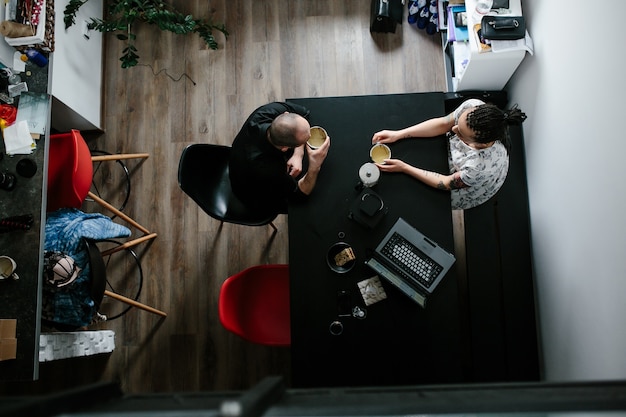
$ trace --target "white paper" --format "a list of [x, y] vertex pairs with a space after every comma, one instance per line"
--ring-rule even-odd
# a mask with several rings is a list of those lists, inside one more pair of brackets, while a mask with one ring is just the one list
[[519, 50], [525, 50], [532, 55], [534, 54], [534, 45], [532, 39], [527, 30], [524, 38], [516, 40], [493, 40], [490, 42], [492, 50], [494, 53], [510, 51]]
[[25, 71], [25, 66], [26, 64], [21, 58], [23, 54], [21, 52], [17, 51], [16, 51], [13, 56], [13, 64], [12, 68], [14, 72], [20, 73]]
[[5, 145], [5, 150], [8, 155], [25, 154], [31, 154], [36, 147], [36, 145], [31, 135], [26, 121], [15, 122], [13, 125], [7, 127], [3, 130], [3, 134]]

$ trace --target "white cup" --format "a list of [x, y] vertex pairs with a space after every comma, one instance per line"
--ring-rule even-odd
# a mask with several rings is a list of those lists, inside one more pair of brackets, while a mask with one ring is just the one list
[[15, 280], [19, 279], [19, 276], [15, 272], [17, 265], [15, 261], [11, 258], [7, 256], [0, 256], [0, 280], [11, 278]]

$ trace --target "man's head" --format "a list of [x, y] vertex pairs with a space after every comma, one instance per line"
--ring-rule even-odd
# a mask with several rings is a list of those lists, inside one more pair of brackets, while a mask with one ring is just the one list
[[284, 151], [288, 149], [297, 147], [306, 143], [310, 136], [310, 126], [307, 120], [303, 117], [295, 113], [284, 112], [273, 120], [268, 130], [268, 139], [273, 145]]

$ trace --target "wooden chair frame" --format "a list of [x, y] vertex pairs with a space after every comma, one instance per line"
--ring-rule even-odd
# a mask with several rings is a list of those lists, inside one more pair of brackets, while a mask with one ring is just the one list
[[[95, 194], [91, 191], [89, 191], [87, 196], [101, 206], [137, 229], [141, 231], [144, 235], [138, 238], [131, 240], [111, 249], [103, 252], [102, 255], [106, 256], [119, 251], [153, 239], [157, 237], [157, 233], [151, 231], [100, 197]], [[147, 153], [133, 153], [131, 154], [116, 154], [92, 156], [92, 162], [117, 161], [131, 159], [147, 159], [150, 155]]]

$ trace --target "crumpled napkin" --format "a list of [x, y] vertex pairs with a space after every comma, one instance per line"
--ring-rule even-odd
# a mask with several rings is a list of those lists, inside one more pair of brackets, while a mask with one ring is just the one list
[[23, 121], [17, 122], [10, 126], [8, 126], [3, 130], [3, 134], [5, 145], [5, 151], [7, 155], [24, 154], [31, 154], [36, 147], [36, 145], [30, 133], [27, 121]]
[[378, 276], [376, 275], [368, 279], [358, 282], [358, 286], [361, 294], [366, 306], [369, 306], [377, 302], [387, 298], [386, 293]]

